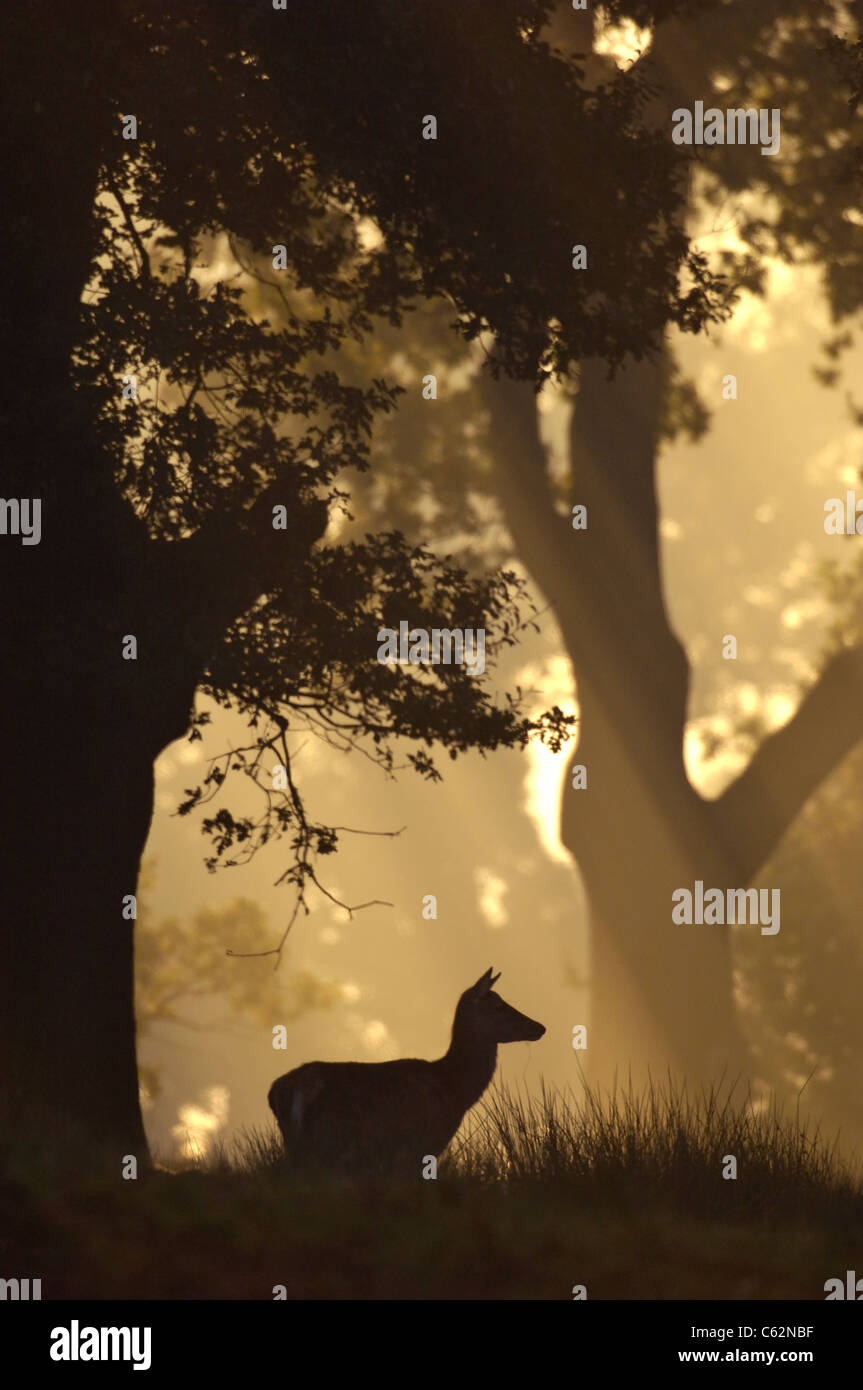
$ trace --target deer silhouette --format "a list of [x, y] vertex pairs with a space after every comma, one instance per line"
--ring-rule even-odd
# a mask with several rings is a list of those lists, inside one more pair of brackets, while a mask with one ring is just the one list
[[314, 1174], [419, 1176], [425, 1159], [442, 1154], [466, 1113], [481, 1097], [494, 1075], [499, 1043], [541, 1039], [546, 1028], [509, 1005], [491, 988], [500, 977], [490, 969], [458, 999], [449, 1049], [438, 1060], [406, 1059], [377, 1063], [306, 1063], [275, 1080], [267, 1096], [283, 1137], [287, 1160], [292, 1170]]

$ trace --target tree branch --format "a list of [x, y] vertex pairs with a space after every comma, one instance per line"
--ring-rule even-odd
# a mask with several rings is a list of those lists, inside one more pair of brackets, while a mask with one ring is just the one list
[[741, 877], [748, 881], [767, 860], [809, 797], [863, 736], [863, 644], [845, 650], [831, 660], [788, 724], [764, 741], [741, 776], [711, 806], [718, 831], [729, 842], [739, 846]]
[[[266, 486], [250, 508], [237, 512], [217, 512], [192, 536], [184, 541], [150, 542], [145, 559], [151, 575], [142, 609], [141, 627], [149, 638], [155, 662], [162, 656], [159, 678], [161, 718], [154, 738], [160, 748], [187, 731], [194, 691], [218, 642], [234, 621], [247, 611], [260, 595], [287, 581], [292, 566], [301, 563], [328, 527], [328, 503], [313, 495], [301, 496], [291, 481], [276, 482]], [[288, 508], [288, 530], [273, 531], [272, 508], [279, 502]], [[176, 643], [164, 644], [166, 622], [176, 637]]]
[[139, 257], [141, 279], [146, 282], [152, 280], [149, 257], [139, 232], [135, 224], [133, 216], [126, 203], [118, 186], [110, 163], [106, 162], [104, 169], [106, 183], [119, 209], [130, 237], [135, 247]]
[[[304, 558], [326, 530], [328, 515], [327, 503], [316, 496], [301, 497], [289, 482], [277, 480], [264, 488], [251, 507], [239, 512], [216, 512], [190, 539], [165, 545], [162, 552], [171, 593], [171, 603], [184, 634], [197, 645], [211, 643], [263, 593], [284, 577], [286, 567], [292, 559]], [[285, 504], [288, 514], [288, 531], [273, 532], [272, 509], [277, 504]]]

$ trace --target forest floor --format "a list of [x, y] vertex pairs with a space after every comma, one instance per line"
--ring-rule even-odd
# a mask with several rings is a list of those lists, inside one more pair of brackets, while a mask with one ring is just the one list
[[677, 1092], [656, 1090], [603, 1105], [590, 1095], [576, 1103], [553, 1094], [534, 1102], [493, 1090], [452, 1153], [441, 1162], [438, 1178], [396, 1187], [380, 1180], [299, 1185], [282, 1173], [275, 1134], [252, 1133], [231, 1154], [221, 1153], [184, 1172], [144, 1172], [135, 1180], [52, 1176], [0, 1154], [0, 1276], [42, 1278], [42, 1298], [342, 1299], [572, 1299], [574, 1286], [583, 1285], [588, 1299], [825, 1299], [825, 1281], [863, 1267], [863, 1182], [832, 1148], [776, 1111], [711, 1095], [691, 1100]]

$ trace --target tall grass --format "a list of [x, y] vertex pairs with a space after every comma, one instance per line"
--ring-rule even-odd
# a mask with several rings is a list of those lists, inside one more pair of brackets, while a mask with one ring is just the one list
[[[484, 1183], [534, 1183], [570, 1185], [613, 1201], [616, 1197], [661, 1198], [688, 1209], [728, 1212], [730, 1196], [739, 1214], [781, 1208], [824, 1213], [828, 1207], [863, 1209], [860, 1163], [839, 1153], [838, 1137], [828, 1141], [814, 1128], [773, 1100], [765, 1103], [729, 1084], [693, 1093], [670, 1079], [637, 1092], [630, 1086], [605, 1094], [587, 1085], [581, 1097], [543, 1088], [539, 1098], [497, 1084], [470, 1116], [441, 1166], [441, 1176]], [[722, 1176], [733, 1171], [728, 1159], [736, 1160], [736, 1178]]]
[[[470, 1115], [439, 1165], [440, 1182], [503, 1189], [523, 1188], [568, 1189], [573, 1197], [609, 1208], [649, 1203], [696, 1214], [741, 1218], [791, 1211], [802, 1219], [863, 1219], [863, 1173], [856, 1158], [839, 1153], [838, 1136], [831, 1139], [774, 1100], [764, 1101], [730, 1083], [695, 1092], [669, 1079], [637, 1091], [630, 1084], [607, 1094], [586, 1085], [582, 1096], [544, 1088], [537, 1097], [497, 1082]], [[286, 1181], [277, 1131], [252, 1129], [243, 1133], [230, 1148], [220, 1147], [194, 1166], [206, 1172]]]

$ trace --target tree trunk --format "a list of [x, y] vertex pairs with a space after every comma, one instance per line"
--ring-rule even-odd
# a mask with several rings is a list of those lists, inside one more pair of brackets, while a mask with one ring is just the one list
[[[40, 5], [37, 38], [26, 6], [5, 7], [0, 14], [0, 38], [14, 81], [0, 87], [0, 141], [7, 177], [0, 243], [8, 283], [0, 304], [0, 430], [4, 445], [3, 498], [41, 509], [41, 535], [28, 545], [12, 526], [0, 538], [0, 652], [3, 658], [4, 741], [0, 797], [0, 1119], [7, 1133], [24, 1127], [49, 1142], [81, 1132], [86, 1147], [101, 1141], [112, 1162], [127, 1153], [146, 1158], [135, 1057], [133, 920], [123, 916], [123, 899], [134, 894], [153, 807], [152, 766], [162, 749], [187, 730], [196, 687], [226, 629], [261, 594], [290, 581], [288, 551], [302, 559], [326, 529], [327, 507], [281, 479], [238, 516], [214, 512], [191, 538], [171, 543], [152, 538], [116, 485], [116, 462], [95, 439], [91, 402], [70, 368], [81, 331], [80, 301], [92, 267], [94, 203], [102, 160], [117, 157], [119, 135], [112, 83], [93, 56], [116, 19], [106, 0], [82, 0], [74, 25], [57, 5]], [[292, 503], [293, 537], [275, 537], [271, 522], [272, 492]], [[136, 659], [123, 649], [127, 636], [137, 641]]]
[[[153, 762], [163, 748], [187, 729], [196, 679], [177, 656], [183, 633], [173, 633], [150, 579], [146, 552], [123, 549], [123, 528], [102, 525], [89, 534], [82, 517], [83, 546], [73, 527], [51, 528], [38, 547], [20, 548], [18, 562], [30, 577], [20, 585], [19, 605], [3, 624], [9, 652], [3, 700], [8, 714], [0, 798], [3, 837], [0, 855], [0, 1084], [7, 1123], [36, 1132], [50, 1142], [64, 1133], [104, 1145], [117, 1162], [127, 1152], [146, 1162], [146, 1146], [139, 1105], [135, 1042], [133, 918], [124, 914], [124, 899], [134, 894], [153, 809]], [[137, 660], [123, 659], [124, 636], [138, 638]]]
[[[195, 684], [187, 669], [172, 673], [169, 643], [183, 643], [165, 619], [176, 611], [155, 584], [159, 555], [115, 486], [113, 463], [92, 440], [88, 402], [72, 381], [69, 362], [80, 332], [80, 304], [93, 256], [93, 207], [103, 149], [116, 135], [117, 119], [93, 61], [93, 42], [113, 21], [104, 0], [85, 0], [73, 26], [55, 6], [39, 5], [38, 34], [21, 6], [4, 10], [0, 28], [13, 81], [0, 92], [0, 144], [6, 176], [6, 208], [0, 239], [9, 284], [0, 305], [0, 339], [4, 363], [0, 392], [5, 498], [41, 508], [41, 535], [26, 545], [12, 526], [0, 538], [0, 650], [3, 656], [4, 745], [0, 783], [0, 1099], [4, 1138], [14, 1144], [23, 1129], [70, 1157], [75, 1136], [103, 1142], [118, 1165], [124, 1152], [146, 1159], [135, 1056], [133, 920], [122, 917], [123, 896], [133, 894], [152, 812], [152, 764], [160, 749], [186, 726]], [[123, 660], [123, 635], [137, 636], [140, 660]]]
[[671, 893], [701, 877], [709, 886], [746, 886], [735, 869], [737, 854], [732, 835], [719, 835], [713, 809], [690, 786], [682, 759], [689, 673], [684, 652], [666, 620], [660, 570], [654, 471], [662, 365], [636, 364], [609, 384], [603, 364], [584, 363], [572, 434], [572, 502], [587, 506], [587, 530], [576, 531], [554, 506], [537, 431], [535, 400], [530, 386], [487, 383], [492, 449], [502, 502], [519, 553], [553, 606], [577, 677], [580, 718], [578, 746], [571, 763], [587, 767], [587, 790], [564, 789], [561, 832], [583, 875], [590, 905], [592, 1002], [588, 1057], [590, 1076], [599, 1082], [672, 1070], [700, 1079], [745, 1070], [747, 1060], [734, 1009], [728, 928], [673, 925]]
[[[625, 746], [579, 681], [580, 707], [584, 733], [572, 761], [588, 767], [588, 789], [564, 791], [561, 836], [580, 868], [589, 905], [591, 998], [588, 1067], [590, 1078], [603, 1086], [631, 1075], [637, 1084], [672, 1072], [698, 1081], [746, 1071], [747, 1060], [734, 1005], [728, 928], [673, 924], [671, 892], [702, 878], [707, 886], [744, 886], [712, 831], [700, 798], [682, 778], [674, 785], [674, 765], [663, 783], [653, 784], [638, 773], [638, 750]], [[655, 727], [645, 700], [644, 731], [649, 738]]]
[[123, 897], [136, 891], [138, 869], [152, 814], [152, 751], [126, 723], [89, 690], [71, 698], [62, 690], [63, 720], [55, 752], [43, 722], [22, 707], [16, 711], [13, 754], [4, 767], [2, 802], [4, 833], [0, 993], [0, 1050], [6, 1119], [16, 1133], [26, 1129], [53, 1146], [61, 1142], [73, 1161], [75, 1140], [106, 1147], [119, 1166], [124, 1153], [146, 1162], [147, 1149], [139, 1105], [135, 1039], [133, 944], [134, 921], [123, 917]]
[[708, 807], [690, 786], [683, 760], [689, 670], [682, 647], [668, 625], [662, 584], [655, 477], [659, 411], [662, 399], [664, 362], [632, 364], [611, 382], [603, 363], [584, 363], [571, 432], [573, 499], [588, 506], [588, 529], [572, 536], [571, 582], [577, 591], [575, 626], [567, 622], [578, 678], [583, 731], [577, 757], [594, 775], [587, 792], [568, 791], [561, 832], [584, 874], [599, 934], [593, 936], [593, 1074], [607, 1082], [630, 1026], [627, 1017], [642, 1019], [623, 1056], [634, 1071], [671, 1069], [704, 1079], [747, 1065], [733, 1000], [728, 928], [676, 925], [671, 918], [673, 889], [692, 886], [696, 878], [716, 887], [746, 886], [736, 878], [734, 846], [719, 843]]

